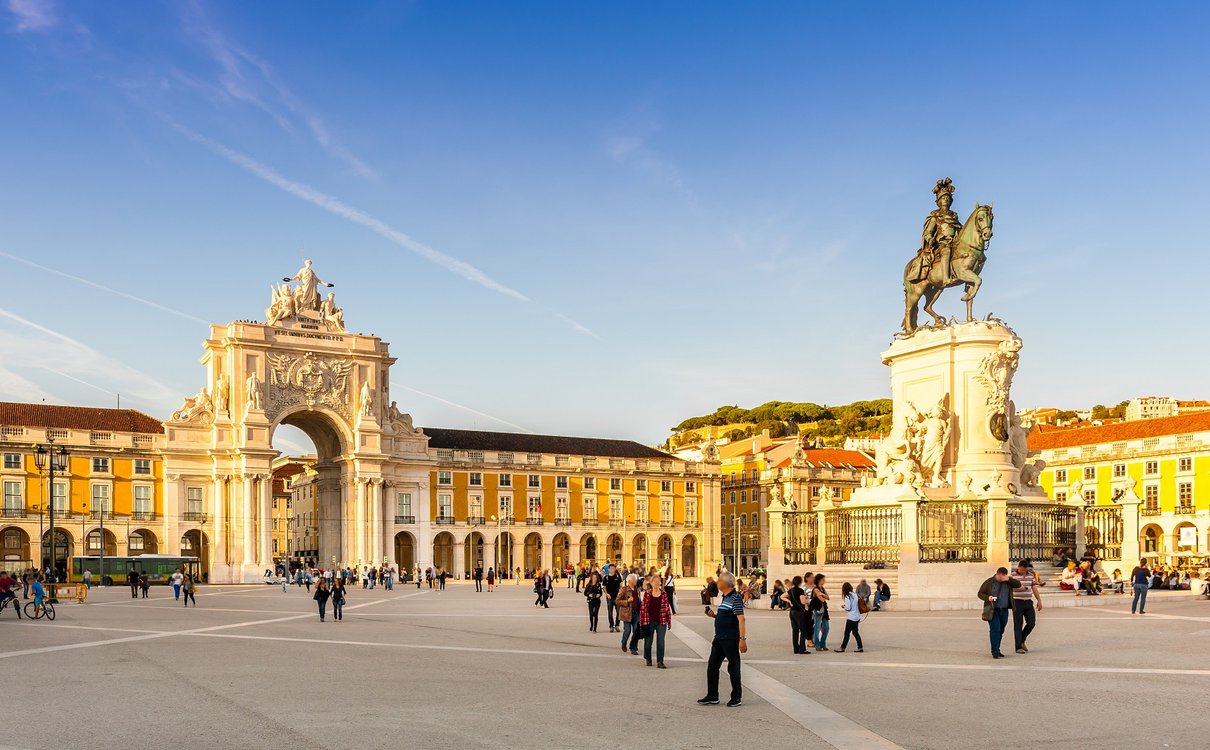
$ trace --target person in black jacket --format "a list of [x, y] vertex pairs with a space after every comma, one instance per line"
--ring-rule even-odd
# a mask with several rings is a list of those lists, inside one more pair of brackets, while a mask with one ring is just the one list
[[597, 632], [600, 605], [603, 594], [603, 588], [598, 574], [594, 571], [590, 576], [587, 583], [584, 587], [584, 595], [587, 599], [590, 625], [590, 632]]
[[1021, 582], [1010, 577], [1007, 567], [1000, 567], [993, 576], [984, 581], [977, 593], [978, 598], [984, 602], [983, 619], [988, 622], [991, 651], [993, 659], [1005, 658], [1001, 650], [1001, 642], [1013, 604], [1012, 590], [1021, 586]]
[[330, 595], [331, 601], [333, 606], [332, 611], [334, 620], [343, 621], [343, 607], [346, 601], [344, 582], [341, 577], [336, 577], [333, 582], [333, 586]]
[[326, 606], [331, 594], [325, 579], [320, 578], [318, 584], [312, 598], [318, 603], [319, 619], [323, 622], [325, 618]]
[[620, 628], [619, 613], [615, 601], [621, 587], [623, 579], [613, 564], [608, 564], [606, 568], [606, 574], [603, 580], [603, 585], [606, 597], [609, 632], [617, 632]]

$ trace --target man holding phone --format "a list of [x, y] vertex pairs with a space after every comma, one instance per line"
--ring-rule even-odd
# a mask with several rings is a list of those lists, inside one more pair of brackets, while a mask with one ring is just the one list
[[724, 659], [728, 662], [728, 670], [731, 686], [731, 695], [727, 707], [737, 707], [742, 705], [742, 691], [740, 673], [740, 653], [746, 653], [746, 624], [742, 596], [735, 589], [736, 580], [731, 572], [721, 572], [718, 583], [721, 600], [716, 613], [709, 605], [705, 606], [705, 614], [715, 620], [715, 633], [707, 669], [707, 695], [696, 702], [700, 705], [716, 705], [720, 702], [718, 690], [721, 665]]

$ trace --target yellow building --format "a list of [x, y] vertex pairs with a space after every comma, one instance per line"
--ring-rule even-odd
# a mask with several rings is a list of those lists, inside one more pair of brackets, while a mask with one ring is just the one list
[[720, 445], [721, 473], [720, 497], [722, 554], [725, 567], [742, 574], [767, 567], [768, 523], [765, 513], [771, 494], [775, 492], [790, 507], [800, 510], [813, 510], [821, 500], [843, 501], [860, 485], [864, 475], [873, 476], [874, 463], [867, 454], [854, 450], [815, 448], [795, 437], [771, 439], [766, 430], [764, 434]]
[[[1074, 429], [1040, 429], [1030, 433], [1029, 446], [1046, 465], [1041, 474], [1041, 485], [1055, 502], [1082, 502], [1092, 508], [1118, 505], [1132, 494], [1140, 498], [1137, 546], [1142, 553], [1162, 558], [1210, 556], [1207, 538], [1210, 533], [1210, 413], [1204, 412]], [[1112, 550], [1098, 550], [1104, 558], [1115, 559]], [[1129, 551], [1136, 540], [1124, 540]]]
[[[69, 568], [76, 555], [130, 556], [159, 553], [163, 547], [177, 553], [178, 539], [166, 544], [162, 488], [162, 465], [157, 453], [163, 438], [163, 425], [153, 418], [139, 411], [0, 402], [0, 486], [3, 492], [0, 520], [0, 567], [11, 570], [30, 566], [49, 567], [51, 558], [49, 522], [53, 507], [56, 544], [55, 557], [60, 578]], [[35, 446], [52, 444], [69, 452], [67, 472], [55, 474], [53, 489], [47, 487], [47, 474], [38, 470], [35, 459]]]

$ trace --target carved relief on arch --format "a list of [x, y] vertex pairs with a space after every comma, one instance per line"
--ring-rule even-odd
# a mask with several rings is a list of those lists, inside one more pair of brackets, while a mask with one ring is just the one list
[[353, 362], [346, 360], [328, 359], [308, 352], [301, 356], [273, 353], [268, 353], [269, 371], [266, 411], [267, 418], [273, 420], [290, 407], [304, 405], [310, 407], [325, 406], [348, 420], [350, 416], [349, 376], [353, 368]]

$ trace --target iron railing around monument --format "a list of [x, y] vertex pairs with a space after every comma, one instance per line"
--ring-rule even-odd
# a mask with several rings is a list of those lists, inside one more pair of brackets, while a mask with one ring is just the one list
[[818, 515], [814, 512], [785, 512], [783, 516], [784, 562], [788, 565], [815, 565], [817, 558], [818, 534]]
[[920, 502], [917, 514], [920, 563], [942, 562], [985, 562], [987, 546], [987, 505], [983, 502]]
[[1035, 561], [1052, 559], [1056, 552], [1070, 548], [1074, 554], [1076, 542], [1076, 510], [1067, 506], [1010, 504], [1007, 508], [1007, 533], [1010, 560], [1015, 562], [1024, 559]]
[[825, 564], [858, 564], [881, 563], [890, 566], [897, 566], [900, 558], [902, 538], [902, 511], [900, 506], [887, 507], [842, 508], [825, 511]]
[[1122, 555], [1122, 542], [1124, 534], [1124, 527], [1121, 505], [1089, 507], [1085, 509], [1085, 551], [1093, 554], [1098, 559], [1120, 560]]

